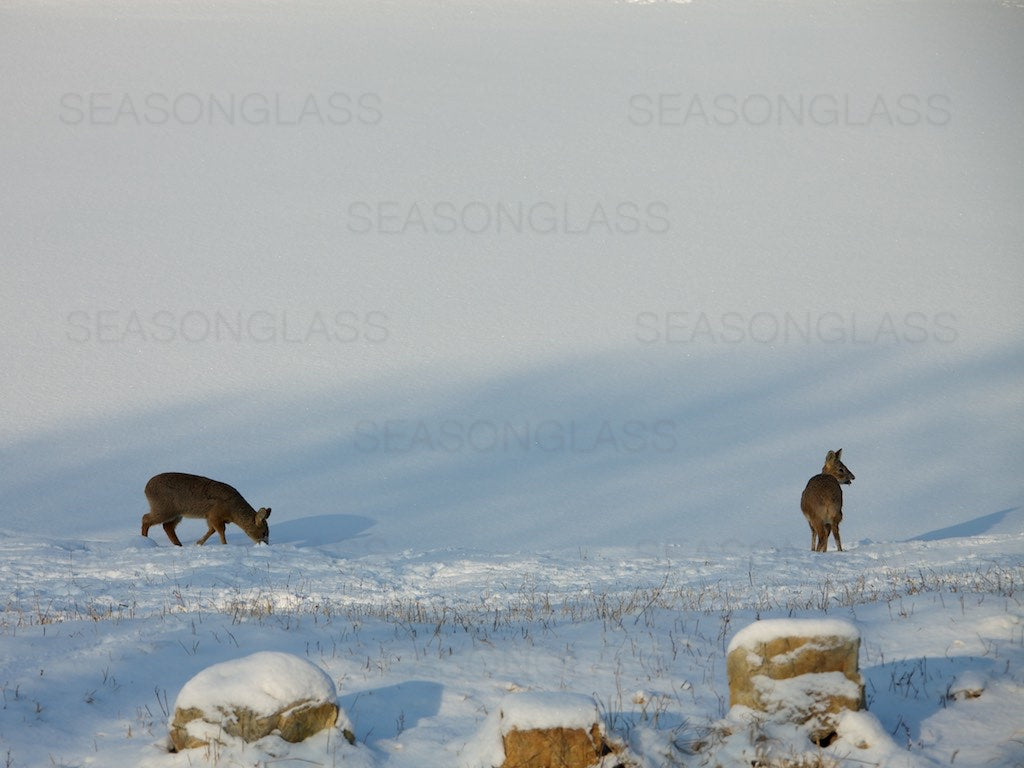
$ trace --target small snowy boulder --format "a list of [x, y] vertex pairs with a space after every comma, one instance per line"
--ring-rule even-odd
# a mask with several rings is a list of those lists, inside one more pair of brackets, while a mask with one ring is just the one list
[[[173, 752], [224, 741], [225, 735], [251, 743], [272, 734], [288, 742], [299, 742], [324, 729], [336, 726], [340, 713], [336, 701], [336, 689], [330, 677], [318, 667], [302, 658], [287, 653], [261, 652], [243, 658], [216, 664], [202, 671], [185, 684], [178, 695], [170, 725], [170, 741]], [[350, 730], [345, 730], [345, 737], [351, 741]]]
[[757, 621], [736, 634], [728, 646], [727, 663], [731, 706], [744, 706], [777, 719], [801, 725], [811, 724], [813, 741], [825, 740], [834, 730], [834, 716], [841, 711], [858, 711], [864, 708], [864, 684], [858, 670], [860, 635], [856, 627], [849, 622], [832, 619], [816, 620], [781, 619]]
[[977, 672], [973, 670], [967, 670], [958, 675], [949, 686], [947, 697], [948, 700], [965, 700], [976, 699], [981, 697], [986, 687], [985, 679]]
[[620, 751], [621, 747], [610, 742], [606, 736], [604, 727], [594, 700], [588, 696], [564, 693], [515, 693], [503, 699], [499, 715], [500, 731], [504, 754], [503, 768], [589, 768], [600, 763], [604, 756]]

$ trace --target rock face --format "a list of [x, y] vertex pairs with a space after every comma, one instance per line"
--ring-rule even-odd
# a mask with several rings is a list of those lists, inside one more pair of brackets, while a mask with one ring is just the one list
[[[170, 742], [173, 751], [205, 746], [226, 736], [252, 742], [273, 734], [289, 742], [300, 742], [319, 731], [336, 726], [340, 715], [333, 681], [320, 669], [306, 660], [287, 654], [265, 652], [211, 666], [188, 681], [179, 694], [170, 724]], [[345, 730], [345, 737], [351, 741], [351, 730]]]
[[864, 708], [864, 684], [858, 670], [859, 632], [851, 623], [839, 620], [807, 620], [786, 619], [758, 621], [741, 630], [728, 646], [727, 664], [731, 706], [744, 706], [775, 719], [811, 727], [811, 739], [817, 742], [826, 741], [834, 731], [835, 715], [843, 710], [857, 711]]
[[[243, 706], [217, 707], [213, 713], [197, 708], [176, 708], [170, 731], [170, 739], [175, 751], [204, 746], [217, 737], [219, 731], [247, 742], [252, 742], [275, 733], [287, 742], [299, 742], [324, 729], [334, 726], [338, 716], [338, 707], [334, 704], [296, 701], [282, 706], [280, 710], [266, 715], [261, 715]], [[199, 721], [206, 726], [214, 726], [213, 730], [203, 727], [190, 729], [189, 725]]]
[[590, 729], [555, 727], [524, 730], [513, 729], [502, 736], [506, 758], [501, 768], [588, 768], [597, 764], [601, 758], [613, 751], [604, 738], [599, 727], [595, 724]]
[[618, 752], [622, 749], [607, 739], [597, 708], [592, 698], [570, 694], [518, 694], [508, 697], [503, 704], [501, 714], [501, 733], [505, 759], [500, 768], [589, 768], [598, 764], [607, 755]]

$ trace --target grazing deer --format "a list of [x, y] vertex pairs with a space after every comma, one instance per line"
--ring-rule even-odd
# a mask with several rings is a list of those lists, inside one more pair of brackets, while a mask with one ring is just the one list
[[226, 544], [225, 527], [227, 523], [235, 523], [256, 543], [269, 543], [269, 532], [267, 520], [271, 512], [270, 508], [253, 509], [236, 489], [222, 482], [191, 474], [171, 472], [156, 475], [149, 480], [144, 489], [151, 511], [142, 517], [141, 534], [146, 537], [152, 525], [161, 524], [172, 544], [182, 546], [174, 529], [183, 518], [205, 518], [209, 531], [195, 543], [202, 546], [214, 532], [218, 533], [222, 544]]
[[856, 478], [841, 461], [841, 449], [834, 451], [828, 451], [821, 474], [816, 475], [809, 480], [801, 498], [801, 509], [811, 529], [811, 551], [827, 552], [827, 542], [829, 534], [833, 536], [838, 551], [842, 551], [839, 527], [842, 520], [842, 495], [841, 484], [849, 484]]

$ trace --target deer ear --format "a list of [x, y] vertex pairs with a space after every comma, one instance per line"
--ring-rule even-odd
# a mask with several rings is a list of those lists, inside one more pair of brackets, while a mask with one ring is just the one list
[[831, 461], [837, 458], [837, 453], [831, 450], [830, 449], [827, 453], [826, 457], [826, 461]]
[[842, 449], [839, 449], [835, 451], [835, 458], [837, 459], [841, 458], [841, 455]]

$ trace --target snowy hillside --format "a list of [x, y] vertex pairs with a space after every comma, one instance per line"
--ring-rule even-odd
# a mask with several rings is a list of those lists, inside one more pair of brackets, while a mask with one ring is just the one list
[[[592, 696], [645, 765], [701, 764], [686, 748], [724, 714], [724, 645], [755, 617], [837, 615], [859, 626], [872, 711], [903, 759], [926, 765], [1021, 764], [1021, 730], [1005, 714], [1022, 696], [1021, 592], [1024, 518], [1019, 452], [1024, 441], [1023, 224], [1024, 12], [1015, 2], [612, 2], [139, 2], [57, 0], [0, 7], [0, 324], [0, 649], [0, 755], [11, 765], [186, 765], [191, 758], [164, 753], [167, 703], [192, 675], [213, 663], [268, 649], [300, 654], [330, 674], [356, 730], [358, 759], [370, 764], [451, 766], [461, 759], [502, 695], [554, 688]], [[253, 505], [272, 507], [270, 547], [254, 548], [236, 526], [225, 547], [171, 549], [159, 526], [139, 537], [146, 479], [161, 471], [197, 472], [233, 484]], [[829, 450], [840, 448], [857, 481], [845, 489], [844, 553], [812, 556], [798, 496]], [[947, 695], [962, 674], [986, 682], [978, 700]], [[178, 527], [186, 545], [205, 532], [200, 521]], [[886, 765], [894, 758], [882, 749], [861, 758]], [[299, 749], [290, 759], [332, 762]]]

